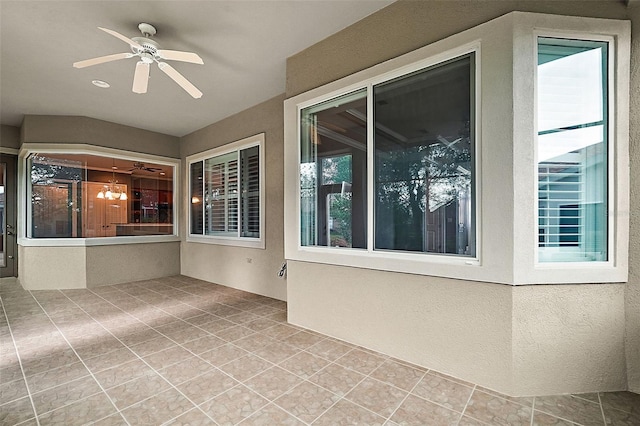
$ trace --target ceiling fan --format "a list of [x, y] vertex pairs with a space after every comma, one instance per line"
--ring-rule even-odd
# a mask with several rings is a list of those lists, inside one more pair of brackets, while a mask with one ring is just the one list
[[173, 60], [197, 64], [203, 64], [202, 58], [195, 53], [160, 49], [159, 44], [149, 38], [156, 34], [156, 28], [146, 23], [141, 23], [137, 26], [142, 33], [143, 37], [135, 37], [131, 39], [115, 31], [105, 28], [97, 27], [101, 30], [129, 44], [132, 52], [119, 53], [80, 61], [73, 64], [74, 68], [81, 68], [123, 59], [137, 57], [141, 60], [137, 62], [134, 75], [132, 91], [139, 94], [146, 93], [148, 84], [151, 63], [156, 62], [159, 68], [194, 98], [202, 97], [202, 92], [198, 89], [181, 74], [163, 60]]
[[146, 167], [144, 163], [138, 162], [134, 162], [133, 164], [133, 168], [132, 168], [128, 171], [131, 172], [138, 170], [146, 171], [154, 173], [157, 172], [164, 170], [162, 168], [152, 167]]

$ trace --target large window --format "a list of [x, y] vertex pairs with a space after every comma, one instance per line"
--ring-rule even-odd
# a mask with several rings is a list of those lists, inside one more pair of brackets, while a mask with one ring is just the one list
[[174, 235], [174, 194], [173, 177], [175, 173], [175, 166], [168, 163], [143, 162], [138, 159], [118, 158], [89, 154], [43, 152], [33, 152], [28, 155], [26, 162], [29, 218], [26, 236], [33, 239], [44, 239], [122, 237], [158, 235]]
[[[463, 56], [407, 74], [395, 77], [370, 86], [302, 109], [300, 119], [300, 240], [301, 246], [328, 246], [390, 251], [475, 256], [474, 135], [475, 69], [473, 52]], [[368, 224], [369, 205], [373, 206], [373, 224]], [[373, 164], [372, 177], [368, 177], [368, 164]], [[370, 232], [373, 237], [373, 244], [368, 243]], [[373, 107], [368, 113], [368, 101]]]
[[552, 38], [538, 38], [537, 98], [538, 128], [538, 230], [539, 262], [607, 261], [608, 159], [608, 43], [601, 42]]
[[[190, 239], [196, 241], [255, 246], [263, 246], [262, 239], [262, 157], [261, 153], [263, 134], [224, 147], [193, 156], [188, 157], [190, 190]], [[205, 239], [198, 239], [199, 235]]]
[[285, 257], [290, 260], [513, 285], [533, 284], [626, 282], [628, 275], [630, 22], [624, 21], [514, 12], [285, 100]]

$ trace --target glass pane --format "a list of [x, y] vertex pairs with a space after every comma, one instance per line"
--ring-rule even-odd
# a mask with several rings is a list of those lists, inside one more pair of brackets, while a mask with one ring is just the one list
[[464, 57], [381, 84], [374, 87], [375, 141], [375, 249], [410, 251], [475, 256], [475, 240], [474, 221], [475, 201], [473, 191], [474, 163], [474, 107], [474, 55]]
[[301, 213], [301, 245], [306, 246], [323, 246], [361, 248], [367, 248], [367, 166], [367, 109], [366, 90], [359, 91], [304, 109], [301, 114], [301, 162], [300, 167]]
[[30, 171], [31, 211], [31, 238], [82, 238], [173, 234], [173, 167], [158, 164], [142, 163], [133, 160], [108, 158], [94, 155], [74, 154], [33, 154], [29, 157], [27, 166]]
[[203, 216], [204, 218], [203, 209], [204, 204], [203, 201], [203, 161], [190, 164], [190, 177], [191, 211], [191, 228], [190, 233], [201, 235], [203, 234]]
[[260, 147], [256, 146], [251, 148], [245, 149], [240, 152], [242, 177], [241, 182], [242, 210], [241, 216], [242, 220], [241, 237], [247, 237], [260, 238], [260, 171], [259, 148]]
[[537, 109], [538, 123], [538, 241], [540, 262], [595, 261], [607, 260], [607, 70], [607, 43], [549, 38], [540, 38], [538, 42]]

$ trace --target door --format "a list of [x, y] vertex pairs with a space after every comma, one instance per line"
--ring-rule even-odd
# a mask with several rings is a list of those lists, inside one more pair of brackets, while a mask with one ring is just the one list
[[17, 177], [17, 156], [0, 153], [0, 262], [0, 277], [17, 277], [18, 269], [16, 223], [16, 215], [17, 193], [16, 183]]

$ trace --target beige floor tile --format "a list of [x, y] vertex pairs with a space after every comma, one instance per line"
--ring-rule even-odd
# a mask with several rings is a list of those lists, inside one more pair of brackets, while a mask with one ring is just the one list
[[334, 361], [347, 353], [353, 349], [353, 347], [336, 341], [331, 339], [326, 339], [317, 343], [306, 349], [309, 352], [316, 355], [326, 359], [330, 361]]
[[168, 338], [163, 336], [162, 336], [143, 342], [130, 346], [129, 345], [130, 350], [137, 354], [138, 356], [143, 357], [171, 348], [176, 346], [177, 344]]
[[336, 360], [336, 363], [348, 368], [366, 375], [368, 375], [381, 365], [385, 360], [384, 358], [359, 349], [352, 349], [351, 351]]
[[391, 360], [387, 360], [371, 373], [371, 377], [375, 378], [381, 381], [388, 383], [405, 390], [410, 391], [420, 380], [425, 374], [425, 372]]
[[153, 373], [152, 369], [146, 365], [143, 361], [137, 359], [108, 369], [107, 369], [95, 374], [96, 379], [105, 390], [122, 384], [145, 375]]
[[283, 340], [290, 336], [299, 332], [300, 330], [287, 324], [277, 324], [263, 331], [263, 335], [264, 334], [277, 340]]
[[292, 388], [302, 382], [302, 379], [292, 374], [281, 368], [276, 366], [248, 380], [244, 384], [254, 391], [258, 393], [269, 400], [273, 400], [285, 393]]
[[82, 362], [77, 362], [41, 373], [27, 377], [27, 382], [29, 386], [29, 391], [34, 393], [63, 384], [85, 376], [89, 376], [89, 372]]
[[268, 404], [268, 401], [256, 393], [244, 386], [239, 385], [208, 401], [200, 405], [200, 408], [210, 416], [218, 425], [225, 426], [229, 426], [234, 425], [245, 419], [261, 408]]
[[463, 414], [490, 424], [504, 424], [516, 426], [529, 425], [531, 421], [531, 408], [479, 391], [474, 391]]
[[306, 379], [319, 371], [329, 364], [329, 361], [314, 355], [307, 352], [301, 352], [280, 363], [279, 366], [293, 373], [302, 378]]
[[103, 370], [138, 359], [136, 355], [127, 348], [122, 348], [105, 354], [84, 360], [84, 362], [91, 372], [96, 373]]
[[215, 334], [220, 332], [226, 329], [236, 326], [236, 324], [232, 322], [221, 319], [217, 319], [219, 320], [212, 321], [198, 326], [199, 328], [204, 330], [211, 334]]
[[271, 404], [261, 409], [248, 418], [241, 422], [240, 425], [245, 426], [275, 426], [273, 425], [291, 426], [304, 425], [304, 423], [284, 411], [280, 408], [272, 404]]
[[576, 424], [542, 412], [534, 410], [533, 417], [533, 421], [532, 426], [572, 426]]
[[132, 425], [159, 425], [179, 416], [184, 413], [192, 409], [195, 406], [190, 402], [173, 388], [136, 404], [122, 411], [123, 417]]
[[276, 342], [254, 351], [255, 354], [269, 361], [274, 363], [278, 363], [283, 361], [293, 356], [301, 351], [300, 349], [294, 347], [281, 342]]
[[[479, 386], [475, 387], [479, 391], [496, 396], [500, 397], [500, 398], [508, 400], [512, 402], [516, 402], [520, 404], [528, 407], [532, 407], [533, 403], [533, 397], [514, 397], [506, 395], [496, 391]], [[457, 379], [453, 379], [455, 382], [456, 380], [460, 383], [464, 383], [468, 386], [474, 386], [468, 382], [464, 382]], [[586, 396], [591, 395], [595, 395], [596, 401], [597, 403], [597, 394], [582, 394]]]
[[81, 361], [80, 360], [72, 349], [70, 348], [46, 356], [30, 358], [22, 358], [22, 365], [26, 376], [41, 373], [46, 371], [52, 369], [77, 362]]
[[133, 346], [157, 338], [161, 337], [161, 334], [149, 327], [143, 325], [143, 329], [128, 334], [120, 337], [119, 338], [122, 343], [128, 346]]
[[299, 332], [288, 337], [282, 340], [285, 343], [300, 349], [306, 349], [313, 345], [318, 343], [326, 339], [326, 337], [317, 333], [315, 333], [304, 331], [299, 331]]
[[438, 375], [435, 375], [429, 372], [419, 382], [411, 392], [420, 397], [458, 412], [462, 412], [471, 395], [473, 388], [452, 381]]
[[407, 392], [387, 384], [371, 378], [366, 378], [348, 393], [345, 398], [370, 410], [384, 417], [390, 416], [398, 407], [407, 396]]
[[168, 349], [143, 357], [144, 362], [148, 363], [153, 369], [159, 370], [167, 367], [171, 365], [187, 359], [193, 356], [193, 354], [182, 347], [175, 346]]
[[237, 380], [242, 382], [265, 371], [273, 366], [273, 364], [265, 360], [254, 355], [248, 354], [248, 355], [241, 357], [219, 367], [220, 369]]
[[38, 415], [59, 408], [100, 392], [102, 391], [92, 376], [88, 376], [38, 393], [33, 394], [32, 398]]
[[629, 392], [609, 392], [607, 393], [600, 393], [600, 397], [603, 407], [608, 407], [623, 411], [640, 415], [640, 394]]
[[400, 425], [427, 425], [440, 426], [457, 425], [462, 413], [453, 411], [444, 407], [415, 396], [409, 395], [392, 416], [390, 419]]
[[173, 385], [177, 385], [200, 375], [214, 368], [212, 365], [196, 356], [191, 357], [165, 368], [158, 372]]
[[122, 416], [121, 414], [118, 413], [111, 415], [99, 420], [92, 424], [92, 426], [130, 426]]
[[198, 408], [194, 408], [189, 411], [166, 423], [165, 422], [165, 426], [207, 426], [213, 424], [212, 420]]
[[232, 344], [227, 343], [227, 344], [218, 347], [198, 355], [208, 362], [215, 366], [221, 366], [236, 359], [248, 354], [248, 352]]
[[311, 423], [337, 402], [340, 397], [312, 383], [305, 381], [278, 398], [274, 403], [304, 422]]
[[243, 324], [244, 326], [254, 331], [263, 331], [278, 324], [278, 323], [267, 318], [259, 317], [259, 318]]
[[4, 382], [0, 383], [0, 405], [5, 404], [11, 401], [27, 396], [28, 394], [27, 388], [24, 379], [20, 378], [10, 382]]
[[5, 425], [14, 425], [26, 421], [35, 417], [31, 401], [28, 397], [24, 397], [5, 404], [0, 405], [0, 424]]
[[586, 426], [597, 425], [603, 425], [603, 419], [602, 412], [599, 404], [588, 401], [584, 399], [578, 398], [568, 395], [562, 395], [560, 396], [544, 396], [535, 398], [535, 409], [570, 421], [582, 424]]
[[336, 364], [330, 364], [309, 378], [310, 381], [340, 396], [343, 396], [349, 392], [366, 377], [359, 373]]
[[636, 413], [632, 413], [625, 411], [618, 410], [607, 406], [603, 408], [605, 420], [605, 424], [608, 426], [636, 426], [640, 425], [640, 414]]
[[226, 344], [227, 342], [215, 336], [207, 335], [207, 336], [184, 343], [180, 346], [196, 354], [200, 354]]
[[314, 426], [348, 426], [355, 425], [380, 426], [384, 424], [386, 419], [362, 407], [349, 401], [343, 399], [339, 401], [314, 422]]
[[238, 385], [237, 381], [219, 370], [215, 369], [207, 372], [201, 375], [179, 385], [177, 387], [183, 394], [196, 404], [200, 404], [205, 401], [209, 400]]
[[106, 392], [118, 408], [121, 410], [145, 399], [163, 392], [171, 387], [162, 377], [155, 373], [150, 373], [107, 390]]
[[235, 325], [215, 333], [216, 336], [220, 338], [229, 342], [233, 342], [256, 333], [254, 331], [240, 325]]
[[233, 342], [237, 346], [242, 348], [250, 352], [253, 352], [271, 344], [277, 342], [270, 337], [257, 332], [253, 334], [242, 338]]
[[79, 401], [77, 401], [63, 407], [39, 416], [40, 425], [82, 425], [108, 416], [116, 412], [116, 409], [105, 394], [101, 392]]

